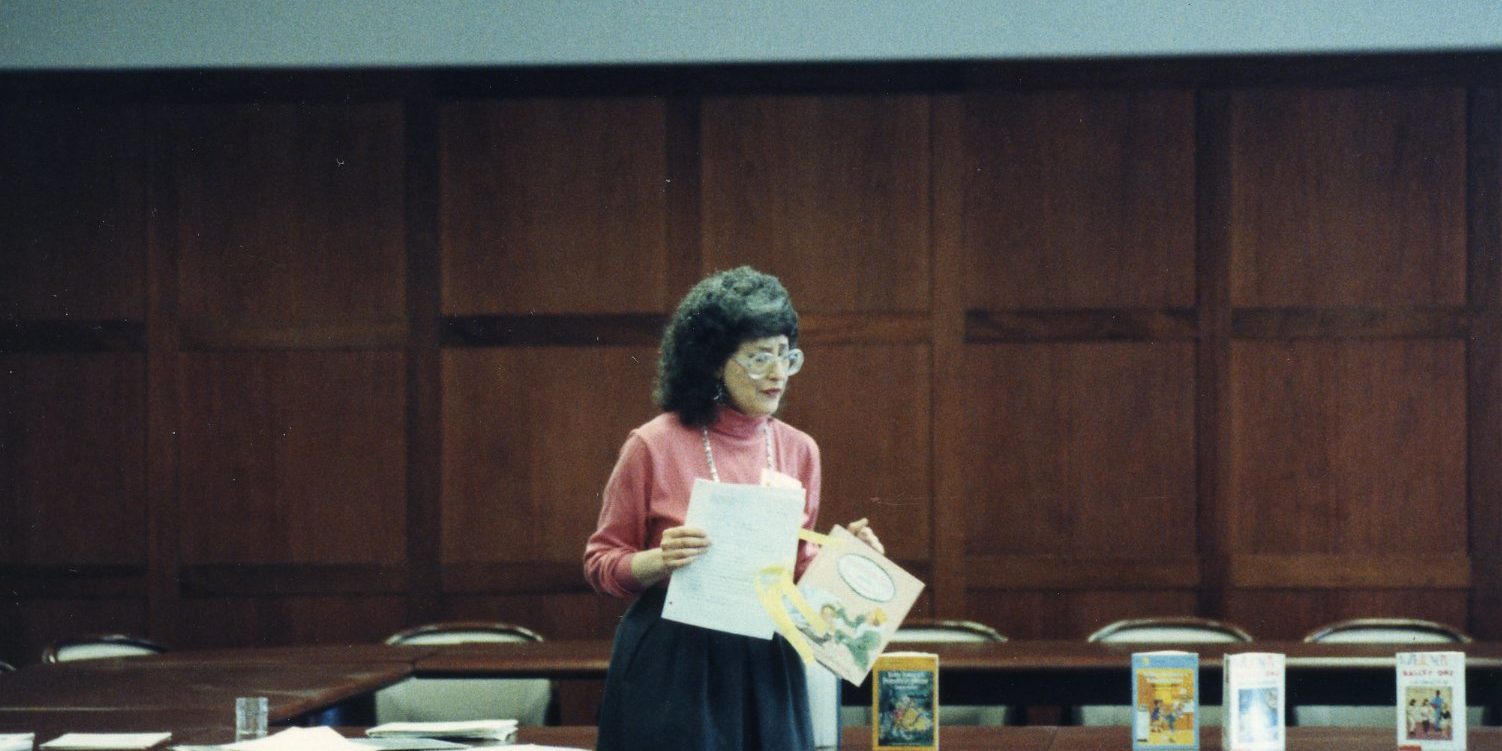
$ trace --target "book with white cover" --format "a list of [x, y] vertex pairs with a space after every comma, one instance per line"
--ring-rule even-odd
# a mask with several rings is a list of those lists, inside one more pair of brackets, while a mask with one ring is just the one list
[[1243, 653], [1225, 656], [1223, 663], [1223, 713], [1224, 719], [1222, 748], [1226, 751], [1284, 751], [1286, 743], [1285, 655], [1274, 653]]
[[1396, 656], [1397, 704], [1396, 710], [1397, 740], [1399, 751], [1463, 751], [1466, 747], [1466, 710], [1464, 652], [1399, 652]]

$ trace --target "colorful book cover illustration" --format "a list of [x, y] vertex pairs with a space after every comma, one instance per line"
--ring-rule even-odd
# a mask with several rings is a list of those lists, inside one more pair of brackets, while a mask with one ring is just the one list
[[1407, 652], [1396, 654], [1397, 702], [1397, 739], [1399, 751], [1464, 751], [1466, 744], [1465, 654], [1461, 652]]
[[1284, 751], [1286, 743], [1285, 655], [1273, 653], [1244, 653], [1225, 656], [1223, 663], [1223, 708], [1224, 722], [1222, 748], [1226, 751]]
[[1199, 749], [1198, 680], [1198, 654], [1176, 651], [1157, 651], [1132, 654], [1133, 736], [1132, 748], [1136, 751]]
[[904, 751], [936, 751], [939, 746], [939, 727], [938, 723], [939, 691], [938, 656], [932, 653], [910, 652], [893, 652], [882, 655], [876, 659], [872, 673], [872, 750], [877, 751], [900, 749]]
[[822, 628], [814, 628], [799, 610], [789, 607], [788, 614], [793, 624], [810, 645], [815, 659], [840, 677], [856, 685], [860, 685], [923, 589], [923, 583], [868, 546], [842, 527], [835, 526], [829, 535], [831, 539], [809, 565], [798, 584], [798, 591], [822, 621]]

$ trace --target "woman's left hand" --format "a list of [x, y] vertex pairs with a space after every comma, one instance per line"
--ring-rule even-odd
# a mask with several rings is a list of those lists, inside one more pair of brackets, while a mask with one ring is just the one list
[[870, 526], [867, 518], [862, 518], [847, 525], [847, 530], [881, 554], [885, 554], [885, 550], [883, 545]]

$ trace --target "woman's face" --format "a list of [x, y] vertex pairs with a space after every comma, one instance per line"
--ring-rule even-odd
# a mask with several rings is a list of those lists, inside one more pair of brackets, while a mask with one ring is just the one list
[[[785, 392], [791, 370], [797, 370], [789, 364], [789, 341], [786, 335], [746, 340], [725, 363], [720, 373], [730, 406], [747, 415], [762, 416], [775, 413]], [[774, 362], [762, 372], [756, 372], [753, 358], [762, 353], [771, 356]], [[801, 366], [801, 352], [795, 356]]]

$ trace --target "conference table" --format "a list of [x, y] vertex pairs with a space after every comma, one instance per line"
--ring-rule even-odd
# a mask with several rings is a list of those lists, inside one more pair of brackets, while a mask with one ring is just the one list
[[[371, 723], [374, 692], [412, 677], [543, 677], [561, 681], [600, 681], [608, 664], [608, 640], [418, 646], [358, 645], [191, 651], [33, 666], [0, 676], [0, 732], [35, 732], [39, 743], [64, 732], [119, 732], [171, 730], [174, 743], [221, 743], [229, 741], [234, 697], [252, 695], [268, 696], [273, 726], [335, 724], [358, 728]], [[947, 703], [996, 703], [1023, 706], [1128, 703], [1131, 647], [1080, 642], [1023, 640], [992, 644], [904, 644], [904, 649], [925, 649], [940, 654], [940, 698]], [[1394, 653], [1429, 647], [1258, 642], [1233, 649], [1285, 653], [1289, 704], [1388, 704], [1395, 701]], [[1057, 727], [1051, 724], [997, 728], [950, 727], [942, 729], [944, 748], [1118, 749], [1130, 747], [1125, 727]], [[1458, 645], [1467, 655], [1467, 690], [1470, 703], [1490, 706], [1493, 723], [1502, 704], [1502, 642]], [[1395, 743], [1391, 728], [1342, 729], [1290, 728], [1289, 749], [1391, 749]], [[1184, 648], [1201, 653], [1202, 703], [1219, 704], [1222, 645], [1152, 645], [1156, 648]], [[520, 742], [592, 748], [593, 727], [523, 727]], [[1479, 727], [1470, 730], [1471, 751], [1502, 750], [1502, 727]], [[844, 749], [869, 748], [868, 729], [846, 728]], [[1219, 730], [1210, 728], [1202, 735], [1203, 749], [1218, 749]], [[869, 690], [848, 686], [847, 703], [864, 704]]]
[[[1222, 658], [1226, 653], [1273, 652], [1285, 654], [1289, 705], [1384, 705], [1396, 702], [1395, 654], [1400, 651], [1437, 651], [1435, 645], [1355, 644], [1320, 644], [1270, 641], [1241, 644], [1168, 644], [1138, 645], [1059, 640], [1018, 640], [995, 643], [903, 643], [902, 648], [939, 654], [941, 698], [954, 704], [1002, 704], [1018, 706], [1065, 706], [1130, 703], [1130, 662], [1133, 651], [1177, 649], [1199, 653], [1202, 703], [1220, 704]], [[457, 644], [415, 659], [415, 675], [427, 677], [513, 676], [564, 679], [603, 679], [611, 643], [604, 641], [560, 641], [525, 644]], [[1502, 707], [1502, 642], [1475, 642], [1455, 647], [1466, 654], [1468, 703], [1496, 708]], [[869, 687], [846, 684], [844, 704], [861, 704], [869, 701]]]

